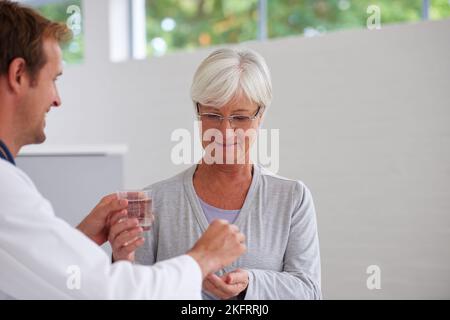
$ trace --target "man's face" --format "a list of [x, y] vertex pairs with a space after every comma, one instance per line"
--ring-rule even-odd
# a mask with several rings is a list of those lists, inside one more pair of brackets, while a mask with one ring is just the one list
[[46, 122], [45, 123], [46, 114], [50, 111], [51, 107], [58, 107], [61, 103], [56, 84], [56, 80], [62, 73], [62, 53], [57, 41], [52, 39], [45, 39], [43, 43], [43, 47], [47, 62], [39, 72], [34, 81], [30, 83], [29, 89], [24, 96], [20, 108], [21, 122], [23, 126], [24, 138], [26, 144], [36, 144], [44, 142], [46, 138], [44, 130]]

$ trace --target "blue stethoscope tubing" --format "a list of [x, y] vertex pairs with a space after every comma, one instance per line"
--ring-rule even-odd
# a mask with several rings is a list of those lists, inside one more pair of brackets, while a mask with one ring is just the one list
[[14, 165], [15, 165], [15, 163], [14, 158], [5, 144], [0, 139], [0, 158], [1, 158], [9, 162]]

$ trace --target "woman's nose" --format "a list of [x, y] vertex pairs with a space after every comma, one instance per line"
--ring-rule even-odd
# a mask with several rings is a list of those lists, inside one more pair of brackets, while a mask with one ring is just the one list
[[234, 129], [229, 118], [224, 118], [222, 121], [220, 126], [220, 130], [224, 132], [225, 133], [227, 129], [232, 129], [232, 130]]

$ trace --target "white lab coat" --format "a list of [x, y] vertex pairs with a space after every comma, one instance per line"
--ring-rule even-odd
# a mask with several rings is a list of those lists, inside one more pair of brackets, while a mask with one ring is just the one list
[[51, 205], [39, 192], [26, 174], [6, 161], [0, 159], [0, 297], [9, 297], [17, 299], [200, 299], [202, 278], [199, 265], [189, 256], [185, 255], [158, 263], [151, 267], [135, 265], [128, 262], [117, 262], [112, 264], [110, 258], [101, 248], [82, 233], [54, 215]]

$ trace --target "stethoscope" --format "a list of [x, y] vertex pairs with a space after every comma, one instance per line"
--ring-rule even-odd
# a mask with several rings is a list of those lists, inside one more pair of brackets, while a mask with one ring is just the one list
[[15, 166], [15, 162], [13, 157], [6, 145], [0, 139], [0, 158], [5, 160], [9, 162], [13, 165]]

